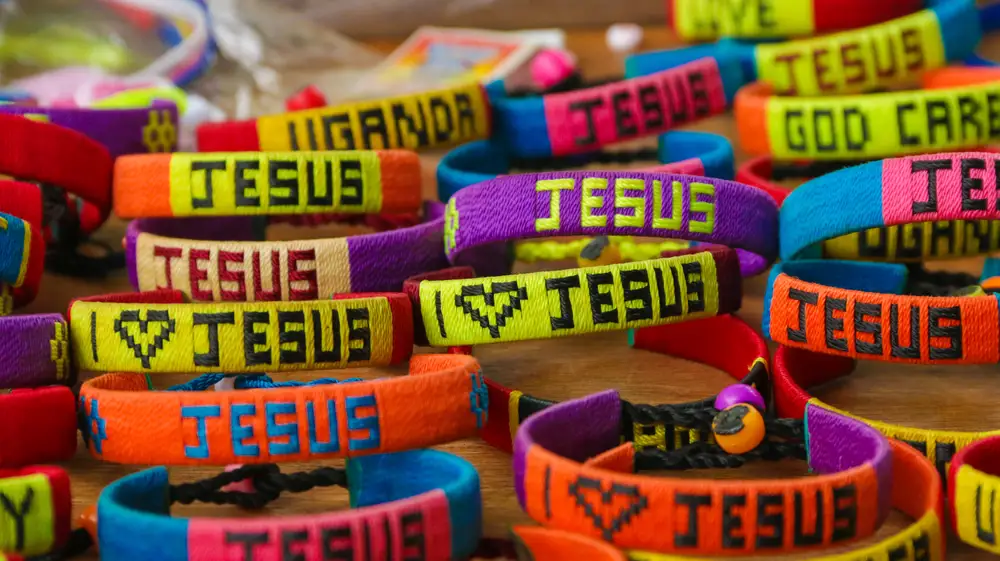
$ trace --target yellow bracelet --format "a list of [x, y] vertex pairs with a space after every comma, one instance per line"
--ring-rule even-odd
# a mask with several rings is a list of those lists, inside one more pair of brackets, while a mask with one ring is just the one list
[[[540, 261], [557, 261], [577, 258], [582, 250], [591, 242], [592, 237], [568, 241], [556, 240], [529, 240], [518, 242], [515, 247], [515, 256], [517, 260], [529, 263]], [[624, 261], [638, 261], [656, 258], [665, 251], [679, 250], [690, 247], [690, 242], [681, 240], [669, 240], [654, 242], [636, 242], [632, 236], [610, 236], [609, 240], [618, 250]]]

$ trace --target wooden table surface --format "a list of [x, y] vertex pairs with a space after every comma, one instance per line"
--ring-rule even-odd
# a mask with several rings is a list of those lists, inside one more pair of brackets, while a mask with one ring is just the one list
[[[625, 399], [651, 403], [680, 402], [711, 395], [732, 382], [727, 375], [696, 363], [629, 349], [624, 332], [554, 340], [483, 346], [474, 351], [486, 375], [505, 385], [536, 396], [562, 400], [616, 387]], [[959, 430], [1000, 429], [1000, 410], [991, 394], [997, 386], [997, 366], [932, 368], [870, 363], [861, 364], [853, 376], [817, 390], [815, 394], [835, 406], [876, 419], [920, 427]], [[519, 508], [513, 492], [510, 458], [474, 438], [441, 447], [469, 459], [480, 471], [484, 501], [485, 535], [502, 536], [511, 524], [531, 521]], [[102, 281], [85, 281], [47, 274], [39, 298], [23, 313], [64, 312], [71, 297], [132, 290], [124, 272]], [[142, 466], [122, 466], [99, 462], [88, 455], [81, 442], [76, 459], [64, 465], [71, 472], [76, 512], [95, 501], [104, 485]], [[567, 46], [578, 54], [587, 75], [597, 78], [621, 74], [621, 57], [606, 51], [603, 30], [570, 32]], [[340, 489], [327, 489], [279, 499], [262, 514], [316, 513], [347, 507], [347, 493]], [[806, 474], [804, 462], [784, 462], [775, 464], [761, 464], [727, 472], [711, 472], [717, 477], [786, 477]], [[746, 281], [741, 318], [759, 328], [766, 274]], [[314, 237], [345, 234], [348, 229], [334, 227], [307, 231], [276, 227], [269, 235], [274, 238]], [[225, 517], [246, 515], [234, 507], [194, 506], [174, 509], [174, 514]], [[692, 129], [721, 133], [735, 139], [735, 127], [731, 114], [698, 123]], [[988, 555], [950, 539], [948, 558], [955, 561], [987, 559]], [[677, 43], [666, 29], [648, 29], [643, 48], [663, 48]], [[172, 468], [172, 481], [191, 481], [215, 474], [217, 469]], [[425, 155], [425, 196], [436, 197], [433, 170], [440, 153]], [[124, 223], [114, 220], [100, 231], [98, 237], [116, 245], [124, 233]], [[895, 512], [877, 536], [885, 538], [910, 521], [903, 515]], [[982, 259], [932, 265], [977, 273]], [[159, 375], [153, 381], [160, 388], [189, 379], [189, 375]], [[1000, 53], [1000, 42], [988, 41], [982, 52]], [[286, 471], [309, 468], [304, 463], [282, 466]], [[378, 49], [391, 50], [391, 41], [373, 43]], [[357, 375], [386, 375], [384, 369]], [[575, 266], [571, 261], [546, 267]], [[737, 148], [738, 161], [746, 159]]]

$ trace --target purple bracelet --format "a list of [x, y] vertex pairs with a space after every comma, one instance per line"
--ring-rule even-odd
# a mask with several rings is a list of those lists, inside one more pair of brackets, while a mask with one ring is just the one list
[[0, 317], [0, 333], [7, 333], [0, 355], [5, 358], [0, 363], [0, 388], [32, 388], [47, 385], [69, 385], [73, 384], [69, 350], [67, 323], [60, 314], [37, 314]]
[[[144, 291], [170, 288], [179, 290], [195, 301], [310, 300], [328, 298], [333, 294], [368, 292], [400, 292], [404, 281], [413, 276], [446, 268], [450, 265], [443, 253], [443, 220], [435, 209], [428, 208], [425, 214], [429, 221], [410, 227], [376, 233], [336, 238], [289, 241], [234, 241], [261, 239], [261, 232], [253, 226], [259, 219], [245, 217], [141, 219], [130, 222], [126, 237], [126, 254], [130, 280], [135, 290]], [[510, 270], [504, 259], [488, 258], [496, 253], [496, 247], [492, 246], [463, 256], [463, 263], [487, 274], [504, 274]]]
[[51, 108], [16, 105], [0, 105], [0, 113], [19, 115], [71, 129], [87, 136], [105, 146], [113, 158], [123, 155], [156, 152], [173, 152], [176, 148], [179, 128], [177, 106], [171, 102], [155, 101], [149, 108], [117, 109]]
[[482, 182], [461, 190], [449, 200], [446, 212], [445, 246], [449, 259], [454, 263], [460, 254], [482, 244], [538, 237], [615, 235], [681, 239], [725, 245], [738, 250], [743, 276], [750, 276], [763, 272], [777, 256], [777, 205], [771, 197], [759, 189], [732, 181], [685, 175], [629, 171], [568, 171], [506, 176]]

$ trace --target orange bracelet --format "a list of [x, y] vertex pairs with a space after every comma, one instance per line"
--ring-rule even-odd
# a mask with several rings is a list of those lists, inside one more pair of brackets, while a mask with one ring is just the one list
[[1000, 81], [1000, 67], [960, 67], [956, 66], [937, 69], [926, 72], [921, 77], [921, 84], [924, 89], [939, 89], [981, 84]]

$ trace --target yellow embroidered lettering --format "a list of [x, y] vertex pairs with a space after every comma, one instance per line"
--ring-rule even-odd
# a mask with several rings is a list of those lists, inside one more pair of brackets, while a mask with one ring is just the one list
[[682, 192], [682, 184], [678, 181], [672, 181], [672, 196], [671, 194], [672, 207], [670, 216], [667, 219], [662, 217], [663, 200], [662, 191], [662, 182], [658, 180], [654, 180], [653, 184], [654, 198], [653, 220], [652, 225], [654, 229], [663, 229], [676, 230], [680, 229], [682, 216], [681, 204]]
[[552, 230], [558, 230], [560, 225], [560, 195], [559, 191], [564, 190], [572, 190], [575, 186], [575, 181], [569, 178], [565, 179], [541, 180], [536, 182], [536, 192], [550, 191], [549, 208], [549, 217], [543, 218], [536, 218], [535, 223], [535, 228], [536, 232]]
[[[645, 180], [621, 178], [615, 180], [615, 197], [614, 201], [616, 210], [614, 221], [615, 227], [635, 227], [640, 228], [644, 226], [645, 218]], [[618, 213], [616, 209], [626, 209], [628, 208], [634, 209], [631, 215]], [[638, 197], [631, 197], [626, 195], [626, 191], [637, 191], [642, 194]]]
[[596, 190], [603, 190], [607, 188], [608, 184], [607, 179], [601, 178], [585, 178], [582, 182], [581, 213], [581, 227], [605, 227], [607, 223], [607, 217], [602, 215], [594, 215], [591, 209], [598, 209], [602, 207], [604, 203], [604, 196], [592, 194]]
[[[704, 221], [695, 220], [693, 216], [689, 224], [689, 230], [693, 232], [707, 234], [712, 234], [714, 230], [715, 200], [715, 186], [707, 183], [693, 182], [690, 185], [690, 208], [692, 213], [704, 213]], [[699, 200], [698, 195], [704, 195], [711, 200]], [[679, 197], [675, 196], [675, 209]]]

